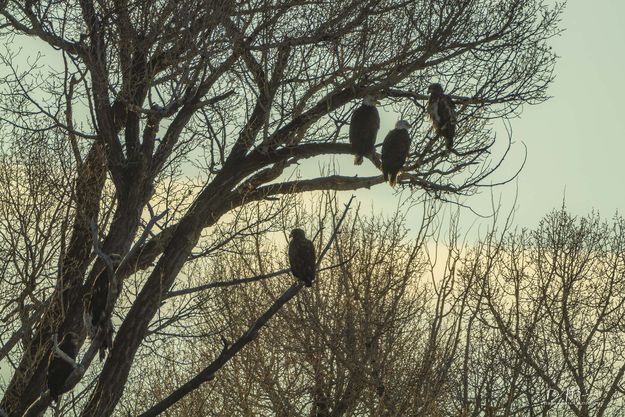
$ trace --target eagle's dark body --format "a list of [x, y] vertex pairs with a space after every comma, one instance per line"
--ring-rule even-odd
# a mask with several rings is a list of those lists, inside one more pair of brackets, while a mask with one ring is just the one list
[[397, 179], [397, 175], [405, 163], [409, 153], [411, 139], [408, 130], [405, 128], [397, 128], [397, 127], [388, 133], [383, 143], [382, 150], [382, 168], [385, 181], [389, 181], [391, 186], [395, 186]]
[[310, 240], [305, 237], [305, 232], [301, 229], [293, 229], [291, 233], [291, 241], [289, 245], [289, 260], [292, 274], [296, 277], [304, 282], [307, 287], [310, 287], [315, 278], [316, 264], [316, 258], [314, 245]]
[[[105, 357], [107, 349], [112, 347], [113, 328], [111, 320], [106, 318], [106, 307], [108, 298], [109, 284], [112, 279], [111, 272], [106, 268], [97, 276], [95, 280], [85, 308], [84, 320], [89, 336], [93, 339], [97, 336], [98, 332], [103, 332], [99, 354], [101, 360]], [[118, 254], [111, 254], [111, 260], [115, 269], [118, 266], [121, 258]]]
[[96, 334], [104, 319], [105, 312], [108, 295], [108, 291], [110, 275], [109, 271], [105, 269], [97, 276], [94, 282], [86, 310], [87, 314], [85, 319], [87, 328], [89, 335], [93, 338]]
[[433, 126], [437, 134], [444, 137], [447, 151], [451, 151], [453, 147], [453, 143], [456, 127], [456, 118], [455, 105], [449, 96], [445, 94], [441, 84], [431, 84], [428, 90], [430, 94], [427, 106], [427, 111], [432, 121]]
[[[67, 379], [74, 369], [72, 365], [60, 357], [56, 356], [54, 350], [50, 354], [48, 362], [47, 379], [47, 384], [50, 391], [50, 396], [54, 402], [58, 402], [58, 397], [65, 392], [64, 385]], [[74, 332], [69, 332], [64, 336], [59, 344], [59, 348], [72, 359], [76, 359], [78, 352], [78, 345], [79, 341], [78, 336]]]
[[355, 158], [354, 165], [361, 165], [363, 161], [363, 157], [373, 154], [378, 131], [380, 126], [380, 119], [378, 111], [374, 104], [365, 102], [353, 112], [350, 123], [349, 138]]

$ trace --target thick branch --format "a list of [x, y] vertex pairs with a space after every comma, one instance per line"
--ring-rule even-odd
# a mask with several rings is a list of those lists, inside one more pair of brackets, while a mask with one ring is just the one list
[[260, 316], [236, 342], [223, 350], [218, 357], [192, 379], [187, 382], [163, 400], [158, 403], [137, 417], [149, 417], [159, 415], [188, 394], [199, 387], [204, 383], [213, 379], [217, 371], [221, 368], [244, 347], [250, 342], [254, 340], [260, 330], [280, 309], [285, 304], [295, 296], [303, 288], [303, 282], [299, 281], [290, 286], [270, 307], [267, 311]]
[[354, 177], [335, 175], [306, 180], [294, 181], [268, 185], [258, 188], [252, 192], [247, 194], [245, 199], [248, 201], [253, 200], [259, 200], [271, 195], [297, 193], [309, 191], [332, 190], [344, 191], [353, 190], [360, 188], [369, 188], [374, 185], [380, 184], [384, 182], [383, 176], [367, 177]]

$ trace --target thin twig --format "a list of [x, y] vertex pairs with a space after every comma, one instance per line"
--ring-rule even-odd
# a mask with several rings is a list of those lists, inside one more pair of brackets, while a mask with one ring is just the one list
[[118, 268], [122, 266], [126, 263], [128, 259], [131, 259], [147, 239], [154, 225], [168, 213], [167, 209], [158, 215], [154, 215], [151, 206], [147, 205], [150, 211], [151, 217], [138, 240], [134, 244], [128, 252], [122, 259], [119, 264]]

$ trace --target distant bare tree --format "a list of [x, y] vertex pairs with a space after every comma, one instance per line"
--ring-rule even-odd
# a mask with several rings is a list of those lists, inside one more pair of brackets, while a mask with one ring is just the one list
[[[619, 416], [623, 410], [625, 389], [622, 347], [625, 297], [624, 222], [619, 216], [606, 223], [595, 213], [579, 220], [562, 210], [547, 215], [535, 231], [510, 232], [509, 222], [474, 245], [459, 241], [456, 222], [446, 242], [435, 250], [431, 228], [424, 227], [412, 243], [406, 239], [401, 216], [383, 221], [358, 215], [350, 220], [326, 259], [327, 264], [341, 266], [321, 273], [317, 287], [281, 310], [265, 330], [270, 337], [260, 338], [238, 356], [230, 367], [223, 368], [216, 383], [200, 387], [167, 410], [169, 416], [393, 416], [414, 415], [437, 416]], [[177, 344], [159, 352], [159, 360], [146, 356], [120, 408], [129, 414], [137, 414], [190, 378], [220, 347], [219, 338], [233, 339], [289, 284], [276, 279], [213, 293], [196, 328], [197, 338], [190, 343], [179, 337]], [[255, 239], [242, 241], [238, 251], [214, 260], [216, 269], [229, 271], [230, 275], [251, 275], [282, 268], [285, 256], [275, 259], [269, 255], [278, 250], [273, 240], [256, 233]], [[306, 217], [308, 224], [319, 224], [319, 219]], [[170, 372], [171, 378], [163, 381], [163, 372]]]
[[[375, 94], [413, 123], [413, 144], [401, 185], [415, 189], [415, 199], [426, 194], [471, 194], [501, 162], [489, 157], [494, 140], [488, 120], [514, 113], [522, 104], [544, 101], [555, 57], [546, 43], [558, 30], [559, 5], [550, 9], [537, 0], [482, 1], [464, 0], [413, 1], [381, 0], [301, 1], [115, 0], [7, 1], [0, 2], [3, 77], [0, 89], [2, 132], [9, 147], [24, 140], [42, 153], [52, 169], [58, 166], [54, 196], [43, 188], [1, 186], [46, 204], [32, 212], [60, 210], [54, 218], [32, 216], [28, 224], [42, 240], [33, 240], [30, 230], [19, 230], [21, 241], [11, 247], [1, 293], [10, 292], [0, 312], [7, 321], [20, 314], [23, 322], [2, 334], [1, 352], [12, 373], [0, 405], [9, 415], [40, 415], [51, 401], [44, 393], [47, 362], [54, 334], [74, 331], [84, 336], [83, 311], [96, 294], [107, 293], [101, 327], [81, 356], [81, 363], [68, 385], [79, 383], [86, 388], [81, 416], [111, 416], [123, 392], [137, 352], [160, 313], [163, 300], [191, 260], [203, 236], [209, 239], [201, 255], [206, 257], [221, 247], [220, 224], [241, 206], [264, 199], [315, 190], [352, 190], [382, 183], [381, 175], [367, 177], [332, 174], [309, 179], [293, 179], [295, 166], [303, 159], [350, 153], [344, 128], [353, 107], [364, 95]], [[442, 142], [430, 132], [424, 117], [425, 89], [432, 80], [444, 83], [459, 107], [459, 131], [454, 154], [446, 155]], [[107, 346], [113, 316], [117, 334], [102, 368], [89, 367], [96, 350]], [[49, 56], [49, 61], [26, 59], [25, 52], [14, 45], [27, 37]], [[184, 180], [180, 173], [195, 166], [197, 178]], [[141, 278], [133, 289], [126, 285], [132, 276]], [[26, 167], [30, 158], [21, 156], [16, 165]], [[257, 223], [267, 220], [268, 212], [258, 212]], [[37, 294], [37, 299], [19, 304], [29, 294]], [[119, 266], [112, 263], [114, 253], [122, 259]], [[34, 250], [26, 257], [21, 254], [26, 247]], [[28, 257], [38, 257], [32, 266]]]
[[[434, 415], [445, 410], [450, 391], [451, 369], [459, 344], [459, 326], [466, 311], [456, 300], [460, 295], [454, 287], [450, 266], [436, 266], [425, 245], [431, 231], [432, 207], [426, 208], [423, 223], [416, 236], [409, 240], [402, 215], [386, 220], [353, 213], [326, 258], [314, 289], [283, 308], [265, 329], [267, 337], [261, 337], [234, 360], [232, 366], [222, 369], [215, 384], [199, 387], [167, 411], [169, 416], [375, 416]], [[152, 359], [143, 361], [150, 370], [147, 383], [130, 387], [130, 392], [121, 400], [121, 409], [128, 414], [151, 415], [139, 413], [156, 398], [162, 398], [195, 373], [219, 348], [218, 334], [226, 340], [234, 340], [289, 284], [280, 280], [270, 280], [224, 290], [205, 306], [205, 319], [195, 328], [201, 336], [190, 343], [180, 338], [177, 349], [167, 349], [157, 362]], [[275, 258], [268, 255], [281, 250], [272, 239], [257, 234], [236, 252], [214, 259], [215, 267], [229, 271], [229, 275], [253, 275], [283, 267], [285, 256]], [[307, 224], [331, 226], [323, 213], [336, 211], [327, 204], [314, 204], [311, 213], [301, 215]], [[172, 373], [171, 379], [162, 380], [166, 368]]]
[[[596, 213], [577, 219], [563, 209], [547, 215], [535, 231], [492, 234], [469, 263], [474, 277], [473, 287], [476, 312], [482, 324], [491, 334], [495, 330], [499, 335], [482, 339], [471, 347], [484, 353], [485, 340], [497, 341], [497, 356], [486, 352], [487, 362], [499, 362], [496, 381], [490, 384], [490, 405], [494, 415], [566, 415], [602, 417], [622, 414], [623, 409], [625, 364], [623, 353], [625, 314], [625, 222], [620, 216], [606, 223]], [[488, 393], [479, 386], [471, 386], [468, 398], [486, 404]]]

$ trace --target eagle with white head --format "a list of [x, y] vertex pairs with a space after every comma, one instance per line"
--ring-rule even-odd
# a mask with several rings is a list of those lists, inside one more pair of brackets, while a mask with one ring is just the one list
[[399, 120], [396, 124], [395, 128], [388, 133], [383, 143], [382, 150], [382, 168], [385, 181], [389, 181], [390, 185], [394, 187], [397, 182], [397, 178], [399, 173], [406, 161], [409, 153], [411, 141], [409, 130], [410, 126], [408, 122], [404, 120]]
[[363, 98], [363, 103], [353, 112], [350, 123], [349, 134], [349, 138], [352, 148], [352, 152], [355, 154], [354, 165], [361, 165], [364, 157], [368, 157], [374, 153], [374, 148], [380, 124], [380, 117], [375, 104], [379, 104], [375, 97], [369, 95]]
[[291, 231], [290, 237], [291, 239], [288, 250], [291, 272], [294, 276], [303, 281], [307, 287], [311, 287], [316, 275], [316, 261], [315, 248], [313, 242], [306, 238], [304, 230], [297, 228]]
[[429, 86], [428, 90], [429, 96], [427, 106], [427, 111], [432, 121], [433, 126], [437, 135], [445, 137], [445, 143], [446, 149], [449, 153], [453, 148], [453, 142], [455, 134], [457, 118], [456, 117], [455, 106], [449, 95], [446, 95], [441, 84], [435, 83]]

